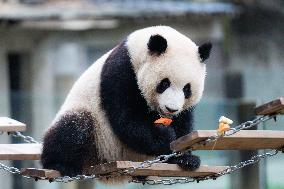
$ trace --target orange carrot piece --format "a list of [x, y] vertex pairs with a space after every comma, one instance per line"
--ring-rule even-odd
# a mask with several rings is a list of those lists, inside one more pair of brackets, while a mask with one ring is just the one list
[[158, 124], [162, 124], [166, 126], [169, 126], [172, 122], [174, 120], [167, 118], [160, 118], [153, 123]]

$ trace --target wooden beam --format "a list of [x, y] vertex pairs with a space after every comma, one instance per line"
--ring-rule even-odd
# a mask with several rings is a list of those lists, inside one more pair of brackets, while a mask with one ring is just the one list
[[[130, 176], [150, 176], [173, 177], [200, 177], [209, 175], [213, 175], [229, 167], [226, 166], [208, 166], [204, 165], [199, 168], [195, 171], [186, 171], [181, 169], [178, 165], [174, 164], [160, 163], [157, 163], [148, 168], [141, 168], [130, 174]], [[138, 166], [141, 162], [121, 161], [117, 161], [115, 162], [107, 163], [99, 165], [94, 166], [88, 169], [86, 173], [87, 175], [94, 174], [102, 176], [109, 176], [118, 172], [122, 172], [134, 166], [134, 167]], [[24, 175], [29, 176], [46, 179], [51, 179], [60, 176], [60, 174], [58, 171], [54, 170], [42, 169], [26, 168], [21, 170], [21, 174]]]
[[0, 131], [5, 132], [21, 131], [25, 131], [26, 130], [26, 126], [25, 124], [10, 118], [6, 117], [0, 117]]
[[21, 169], [21, 175], [29, 176], [37, 178], [49, 179], [59, 177], [61, 176], [60, 172], [55, 170], [45, 169], [28, 168], [25, 168]]
[[40, 144], [0, 144], [0, 160], [39, 160], [41, 155], [42, 147], [42, 145]]
[[175, 151], [182, 151], [191, 148], [195, 150], [246, 150], [269, 149], [276, 149], [280, 148], [284, 146], [284, 131], [256, 130], [243, 130], [236, 133], [230, 136], [220, 138], [215, 142], [208, 143], [207, 145], [198, 145], [195, 143], [206, 140], [209, 136], [216, 135], [216, 130], [200, 130], [194, 131], [192, 133], [182, 137], [171, 143], [171, 149]]
[[259, 106], [255, 108], [255, 113], [258, 115], [267, 115], [271, 114], [278, 113], [284, 114], [284, 97], [281, 97], [277, 99], [269, 102], [260, 106]]
[[[140, 168], [135, 171], [135, 172], [128, 174], [131, 176], [150, 176], [171, 177], [197, 177], [211, 175], [221, 171], [227, 168], [226, 166], [208, 166], [204, 165], [194, 171], [186, 171], [180, 168], [178, 165], [174, 164], [160, 163], [155, 163], [157, 164], [153, 164], [151, 167], [145, 168]], [[93, 167], [93, 170], [90, 171], [101, 175], [107, 174], [118, 171], [122, 171], [128, 169], [132, 167], [137, 167], [142, 162], [120, 161], [115, 161], [117, 162], [113, 162], [99, 165]]]

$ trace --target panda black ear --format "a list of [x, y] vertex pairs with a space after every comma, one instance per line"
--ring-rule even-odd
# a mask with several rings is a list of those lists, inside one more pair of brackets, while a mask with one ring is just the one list
[[147, 45], [148, 45], [148, 48], [151, 54], [155, 54], [160, 55], [166, 51], [167, 47], [167, 40], [163, 37], [162, 36], [157, 34], [158, 35], [153, 35], [151, 36]]
[[212, 48], [212, 44], [210, 42], [208, 43], [202, 44], [202, 45], [198, 47], [198, 52], [202, 62], [203, 62], [207, 59], [208, 59]]

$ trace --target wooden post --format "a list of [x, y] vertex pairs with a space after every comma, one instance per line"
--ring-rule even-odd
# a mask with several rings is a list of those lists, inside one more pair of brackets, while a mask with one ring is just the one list
[[[259, 164], [255, 164], [251, 166], [246, 167], [240, 170], [239, 174], [240, 176], [240, 181], [237, 187], [237, 188], [241, 189], [245, 188], [256, 189], [262, 189], [266, 188], [264, 184], [260, 182], [266, 179], [260, 179], [260, 164], [262, 164], [262, 162], [257, 163]], [[238, 117], [239, 123], [245, 122], [245, 121], [254, 119], [255, 118], [254, 111], [255, 103], [243, 103], [239, 105], [238, 110], [239, 114]], [[240, 151], [239, 161], [245, 161], [258, 154], [258, 150], [252, 150], [248, 151]], [[254, 130], [258, 127], [254, 127], [249, 130]]]
[[[236, 114], [238, 120], [236, 124], [252, 119], [254, 116], [254, 109], [255, 105], [254, 103], [241, 102], [242, 99], [244, 95], [243, 79], [243, 75], [239, 72], [230, 72], [225, 75], [224, 81], [226, 97], [232, 100], [240, 101], [241, 103], [237, 106], [237, 116]], [[260, 184], [259, 171], [259, 164], [257, 165], [253, 165], [245, 168], [236, 173], [231, 174], [231, 189], [241, 189], [245, 188], [256, 189], [262, 189], [266, 184]], [[239, 161], [244, 161], [250, 158], [258, 153], [258, 151], [243, 151], [239, 152], [231, 152], [230, 164], [235, 164], [241, 162]]]

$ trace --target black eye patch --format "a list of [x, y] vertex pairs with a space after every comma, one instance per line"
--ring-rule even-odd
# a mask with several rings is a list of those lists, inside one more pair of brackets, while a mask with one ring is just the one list
[[188, 83], [184, 86], [183, 90], [185, 98], [188, 99], [192, 94], [191, 90], [191, 86], [190, 83]]
[[167, 78], [164, 79], [158, 84], [156, 88], [156, 92], [161, 94], [162, 93], [168, 88], [170, 87], [171, 83], [169, 79]]

